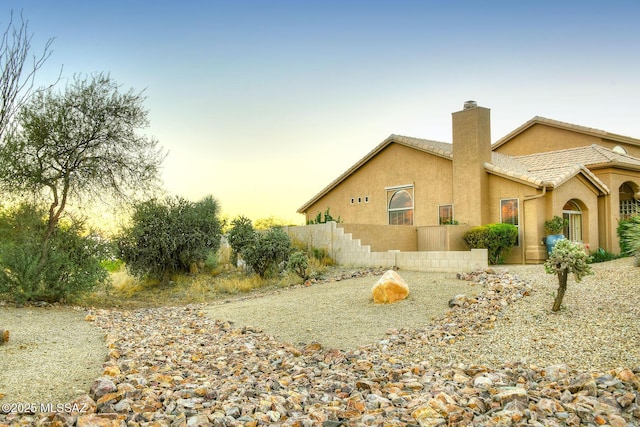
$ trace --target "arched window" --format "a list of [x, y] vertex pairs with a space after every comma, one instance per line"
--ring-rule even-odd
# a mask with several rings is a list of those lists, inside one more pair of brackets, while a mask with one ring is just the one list
[[389, 189], [387, 191], [389, 222], [390, 225], [413, 225], [413, 188]]
[[640, 213], [640, 186], [628, 180], [619, 187], [619, 209], [620, 219], [627, 219], [632, 216]]
[[565, 228], [564, 233], [565, 237], [570, 240], [576, 242], [583, 242], [582, 221], [582, 210], [576, 201], [570, 200], [563, 206], [563, 216], [568, 222], [568, 226]]

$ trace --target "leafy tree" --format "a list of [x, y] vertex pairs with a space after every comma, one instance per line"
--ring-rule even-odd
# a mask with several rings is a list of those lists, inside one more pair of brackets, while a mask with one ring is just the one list
[[247, 265], [253, 269], [261, 278], [265, 278], [270, 271], [277, 270], [277, 266], [281, 263], [287, 260], [291, 251], [291, 242], [287, 233], [281, 227], [275, 227], [265, 232], [255, 233], [253, 241], [244, 247], [241, 254]]
[[233, 265], [237, 266], [238, 256], [246, 246], [255, 240], [255, 231], [252, 224], [252, 221], [248, 218], [244, 216], [240, 216], [233, 219], [231, 223], [231, 227], [227, 235], [227, 239], [232, 251], [232, 261]]
[[17, 116], [18, 126], [7, 133], [0, 145], [0, 189], [6, 194], [21, 196], [30, 195], [46, 201], [49, 207], [47, 226], [43, 236], [43, 242], [50, 237], [70, 201], [100, 200], [110, 197], [121, 200], [140, 193], [155, 190], [159, 176], [159, 167], [164, 157], [155, 140], [139, 134], [138, 130], [148, 125], [147, 112], [142, 105], [144, 98], [131, 90], [122, 94], [119, 87], [108, 75], [99, 74], [90, 79], [77, 78], [61, 93], [54, 92], [51, 88], [35, 93]]
[[580, 282], [583, 277], [587, 275], [593, 274], [589, 262], [589, 257], [580, 243], [574, 243], [567, 239], [562, 239], [557, 242], [548, 258], [544, 264], [545, 270], [548, 274], [557, 274], [559, 283], [559, 287], [554, 302], [552, 309], [554, 312], [560, 310], [567, 286], [568, 273], [573, 273], [576, 281]]
[[[9, 20], [0, 40], [0, 139], [11, 124], [14, 117], [33, 92], [34, 80], [37, 71], [41, 68], [52, 53], [51, 46], [54, 39], [49, 39], [45, 44], [43, 51], [40, 55], [31, 57], [31, 42], [33, 35], [28, 32], [28, 23], [20, 15], [20, 24], [15, 24], [13, 12], [10, 13]], [[28, 69], [28, 60], [31, 64]]]
[[72, 219], [57, 226], [46, 244], [42, 245], [42, 236], [47, 227], [45, 210], [32, 205], [23, 204], [13, 209], [1, 213], [0, 218], [0, 292], [8, 294], [18, 302], [42, 300], [50, 302], [67, 300], [100, 284], [105, 284], [108, 279], [108, 272], [101, 266], [101, 261], [109, 256], [109, 245], [102, 239], [86, 230], [82, 221]]
[[162, 201], [154, 199], [135, 205], [131, 226], [124, 229], [118, 239], [120, 255], [130, 273], [139, 278], [148, 277], [159, 279], [166, 283], [173, 273], [194, 271], [206, 261], [211, 252], [216, 252], [220, 246], [222, 224], [219, 219], [219, 204], [213, 197], [209, 196], [195, 203], [179, 197], [169, 197]]

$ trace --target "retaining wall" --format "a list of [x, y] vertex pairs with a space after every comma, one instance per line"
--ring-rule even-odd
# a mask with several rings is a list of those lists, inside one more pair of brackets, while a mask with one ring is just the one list
[[469, 251], [406, 251], [392, 250], [384, 252], [372, 252], [370, 246], [362, 244], [359, 239], [353, 239], [352, 233], [347, 233], [333, 221], [325, 224], [316, 224], [304, 226], [292, 226], [284, 228], [292, 239], [299, 241], [310, 247], [324, 248], [339, 265], [348, 265], [390, 268], [394, 267], [414, 271], [439, 272], [469, 272], [488, 267], [487, 249], [473, 249]]

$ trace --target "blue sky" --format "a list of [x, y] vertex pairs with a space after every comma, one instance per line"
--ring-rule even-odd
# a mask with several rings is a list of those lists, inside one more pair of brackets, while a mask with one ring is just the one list
[[263, 1], [72, 1], [0, 0], [0, 26], [5, 27], [10, 10], [22, 11], [34, 36], [34, 51], [54, 37], [53, 54], [38, 77], [42, 84], [51, 82], [63, 66], [63, 78], [106, 71], [125, 88], [144, 89], [152, 125], [144, 132], [157, 138], [169, 153], [162, 170], [167, 192], [196, 200], [210, 193], [220, 201], [224, 213], [232, 217], [241, 214], [257, 219], [273, 216], [301, 224], [302, 218], [295, 210], [392, 133], [451, 142], [451, 113], [460, 110], [467, 99], [492, 110], [492, 138], [493, 142], [536, 115], [640, 138], [640, 1], [463, 1], [459, 0], [389, 1]]

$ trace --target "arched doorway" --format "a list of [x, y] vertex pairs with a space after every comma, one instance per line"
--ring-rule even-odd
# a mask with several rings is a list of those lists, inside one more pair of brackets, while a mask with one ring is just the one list
[[627, 219], [632, 216], [640, 213], [640, 186], [632, 181], [626, 181], [619, 188], [619, 211], [620, 219]]
[[567, 239], [576, 242], [583, 242], [583, 211], [578, 201], [574, 199], [567, 202], [563, 207], [563, 217], [567, 222], [568, 224], [563, 233]]

